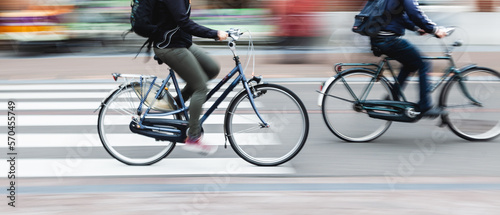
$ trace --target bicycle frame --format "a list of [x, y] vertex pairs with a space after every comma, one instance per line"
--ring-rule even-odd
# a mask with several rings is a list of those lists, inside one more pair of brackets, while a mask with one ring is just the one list
[[[120, 77], [125, 77], [119, 87], [102, 100], [97, 121], [97, 129], [101, 142], [108, 153], [117, 160], [128, 165], [149, 165], [157, 162], [168, 156], [178, 143], [184, 143], [185, 149], [206, 155], [214, 153], [216, 149], [222, 142], [227, 149], [228, 142], [239, 157], [252, 164], [260, 166], [276, 166], [284, 163], [295, 157], [305, 145], [309, 131], [309, 117], [304, 104], [294, 92], [287, 88], [278, 84], [262, 83], [262, 77], [254, 75], [253, 67], [250, 78], [246, 78], [244, 71], [251, 62], [255, 65], [255, 59], [253, 42], [249, 31], [248, 50], [248, 56], [243, 64], [235, 53], [235, 43], [243, 33], [238, 29], [227, 30], [229, 42], [228, 46], [233, 53], [233, 59], [235, 63], [225, 76], [196, 104], [200, 106], [203, 101], [209, 101], [214, 104], [206, 104], [203, 109], [203, 115], [188, 115], [196, 108], [193, 100], [190, 106], [185, 104], [179, 82], [173, 68], [159, 78], [154, 75], [124, 74], [113, 73], [115, 81]], [[196, 147], [200, 144], [190, 144], [189, 129], [193, 124], [202, 126], [213, 113], [225, 118], [214, 123], [223, 123], [223, 132], [210, 132], [210, 137], [217, 136], [208, 146]], [[223, 101], [234, 94], [225, 110], [215, 111]], [[163, 64], [162, 59], [155, 57], [159, 64]], [[217, 139], [223, 135], [224, 140]], [[277, 126], [270, 125], [275, 122]], [[128, 153], [132, 151], [141, 153]], [[192, 82], [188, 82], [189, 88]]]
[[[227, 83], [234, 77], [235, 78], [224, 92], [204, 114], [200, 120], [202, 126], [206, 119], [211, 115], [234, 88], [241, 82], [248, 95], [249, 100], [254, 111], [261, 121], [263, 126], [268, 126], [268, 123], [264, 121], [257, 109], [254, 100], [252, 91], [247, 79], [244, 75], [242, 67], [238, 56], [234, 56], [236, 66], [212, 89], [210, 91], [207, 95], [206, 102]], [[159, 91], [156, 93], [155, 98], [158, 98], [165, 89], [165, 87], [170, 80], [173, 82], [176, 92], [179, 97], [182, 106], [179, 109], [164, 113], [150, 113], [153, 104], [149, 106], [142, 116], [138, 124], [142, 128], [151, 129], [179, 134], [179, 130], [154, 126], [143, 125], [142, 123], [147, 116], [154, 117], [170, 116], [176, 114], [183, 113], [187, 120], [189, 119], [188, 111], [189, 107], [185, 106], [180, 87], [174, 72], [171, 68], [169, 74], [165, 79], [162, 84]], [[138, 109], [138, 113], [141, 113], [144, 103], [156, 80], [156, 76], [152, 82], [150, 87], [145, 95], [141, 99]], [[142, 86], [143, 79], [141, 76], [141, 88]]]
[[[363, 91], [362, 95], [359, 99], [348, 86], [348, 90], [357, 102], [361, 102], [365, 101], [372, 87], [376, 81], [382, 77], [384, 69], [387, 66], [389, 70], [394, 81], [394, 86], [396, 86], [398, 90], [398, 94], [404, 102], [408, 102], [407, 101], [406, 97], [400, 86], [401, 86], [393, 69], [389, 61], [396, 60], [391, 58], [387, 57], [381, 61], [377, 64], [361, 63], [342, 63], [336, 64], [335, 69], [338, 73], [343, 82], [346, 82], [340, 71], [337, 71], [344, 66], [355, 67], [376, 67], [376, 70], [369, 69], [374, 72], [376, 78], [373, 78]], [[457, 69], [454, 61], [451, 56], [440, 56], [438, 57], [422, 57], [422, 59], [429, 60], [445, 60], [449, 61], [450, 67], [446, 68], [443, 74], [437, 82], [431, 84], [430, 89], [431, 94], [444, 83], [451, 74], [459, 74], [461, 70]], [[472, 97], [468, 96], [471, 100], [475, 100]], [[466, 89], [463, 90], [468, 94]]]
[[[339, 63], [334, 65], [334, 70], [337, 74], [325, 81], [320, 87], [318, 99], [318, 106], [322, 107], [323, 118], [330, 131], [342, 140], [353, 142], [362, 142], [374, 140], [382, 135], [389, 127], [392, 122], [415, 122], [426, 117], [435, 118], [440, 117], [441, 122], [438, 126], [447, 126], [458, 136], [468, 140], [490, 140], [500, 135], [499, 122], [484, 114], [496, 110], [494, 105], [498, 98], [493, 97], [495, 91], [499, 81], [500, 73], [492, 69], [471, 64], [461, 67], [457, 67], [453, 58], [451, 50], [462, 45], [459, 39], [449, 46], [442, 41], [445, 51], [442, 56], [432, 57], [422, 57], [423, 60], [448, 60], [448, 65], [442, 69], [443, 73], [433, 78], [426, 91], [433, 94], [441, 86], [440, 96], [434, 105], [445, 111], [427, 114], [423, 112], [418, 103], [409, 102], [405, 96], [397, 75], [391, 65], [390, 61], [395, 59], [387, 57], [383, 58], [377, 63]], [[343, 121], [353, 119], [359, 123], [354, 125], [363, 125], [363, 121], [353, 117], [365, 113], [369, 118], [385, 120], [385, 122], [379, 122], [373, 121], [373, 131], [364, 130], [357, 133], [350, 130], [341, 128]], [[390, 70], [393, 80], [389, 75], [383, 76], [384, 70]], [[338, 116], [345, 114], [342, 120], [336, 120]], [[487, 99], [492, 101], [493, 107], [488, 105]], [[487, 87], [489, 91], [482, 91]]]

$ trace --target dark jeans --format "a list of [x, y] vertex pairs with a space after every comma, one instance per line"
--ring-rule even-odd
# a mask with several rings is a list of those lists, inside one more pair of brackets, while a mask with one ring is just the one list
[[420, 97], [419, 106], [421, 111], [426, 111], [432, 107], [432, 103], [429, 91], [428, 73], [430, 72], [431, 66], [429, 62], [421, 59], [421, 55], [418, 49], [406, 40], [398, 36], [380, 36], [375, 38], [371, 38], [371, 44], [375, 54], [378, 50], [379, 54], [384, 54], [391, 58], [395, 59], [403, 65], [397, 78], [402, 90], [405, 87], [408, 76], [418, 70], [419, 76]]

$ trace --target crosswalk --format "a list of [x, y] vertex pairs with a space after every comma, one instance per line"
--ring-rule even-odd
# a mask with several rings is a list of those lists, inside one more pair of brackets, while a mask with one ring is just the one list
[[[219, 147], [219, 152], [209, 157], [205, 157], [187, 152], [182, 151], [179, 147], [168, 157], [157, 163], [149, 166], [128, 166], [112, 158], [102, 147], [97, 131], [97, 112], [93, 112], [99, 107], [101, 101], [120, 83], [108, 82], [64, 83], [37, 83], [5, 84], [0, 87], [0, 102], [4, 104], [4, 111], [0, 115], [0, 119], [7, 120], [6, 108], [8, 101], [15, 101], [16, 125], [16, 144], [18, 177], [58, 177], [103, 176], [148, 176], [163, 175], [167, 176], [188, 175], [215, 175], [219, 174], [232, 175], [276, 175], [291, 174], [295, 172], [291, 164], [286, 164], [276, 167], [258, 167], [248, 163], [236, 155], [231, 148]], [[206, 131], [212, 131], [204, 135], [209, 144], [224, 146], [225, 140], [222, 130], [224, 116], [222, 112], [210, 116], [204, 124]], [[230, 100], [240, 89], [235, 89], [219, 107], [222, 111], [226, 108]], [[0, 126], [4, 132], [0, 133], [0, 139], [6, 140], [8, 135], [6, 123]], [[7, 155], [7, 141], [0, 147], [1, 155]], [[0, 168], [7, 173], [9, 167], [7, 162], [0, 162]], [[208, 101], [204, 107], [211, 105], [214, 101]], [[217, 93], [211, 100], [215, 100], [221, 93]], [[132, 134], [125, 138], [133, 138]]]

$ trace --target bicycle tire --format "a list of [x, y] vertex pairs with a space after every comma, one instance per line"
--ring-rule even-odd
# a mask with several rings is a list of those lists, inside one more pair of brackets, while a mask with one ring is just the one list
[[[175, 146], [175, 142], [157, 141], [153, 138], [133, 133], [130, 130], [129, 125], [133, 117], [137, 117], [137, 111], [140, 101], [139, 97], [134, 89], [133, 84], [129, 84], [121, 87], [113, 92], [109, 97], [105, 99], [101, 107], [98, 117], [98, 131], [101, 142], [106, 150], [111, 156], [119, 161], [128, 165], [151, 165], [161, 160], [169, 154]], [[169, 117], [178, 119], [178, 115]], [[143, 108], [147, 108], [145, 105]]]
[[[444, 87], [440, 96], [440, 106], [444, 107], [449, 112], [441, 118], [456, 135], [464, 139], [472, 141], [484, 141], [494, 139], [500, 135], [500, 73], [492, 69], [481, 67], [475, 67], [466, 70], [452, 77]], [[467, 94], [481, 104], [481, 105], [468, 98]]]
[[304, 105], [297, 95], [290, 90], [282, 86], [273, 84], [261, 84], [253, 87], [253, 97], [258, 110], [265, 122], [269, 124], [269, 127], [264, 127], [252, 108], [246, 91], [244, 90], [238, 93], [230, 103], [226, 111], [224, 124], [226, 135], [234, 151], [243, 159], [248, 162], [258, 166], [275, 166], [280, 165], [294, 158], [301, 150], [306, 142], [309, 130], [309, 120], [307, 111]]
[[[391, 125], [392, 121], [370, 118], [365, 110], [355, 106], [355, 99], [347, 86], [348, 84], [356, 96], [359, 100], [361, 95], [368, 84], [372, 79], [376, 80], [366, 99], [369, 100], [379, 100], [386, 99], [387, 95], [391, 101], [394, 97], [391, 85], [385, 77], [376, 78], [374, 71], [362, 68], [355, 68], [350, 70], [346, 70], [327, 86], [322, 102], [322, 115], [325, 122], [330, 131], [336, 136], [341, 139], [348, 142], [368, 142], [376, 139], [386, 132]], [[373, 93], [381, 90], [383, 93]]]

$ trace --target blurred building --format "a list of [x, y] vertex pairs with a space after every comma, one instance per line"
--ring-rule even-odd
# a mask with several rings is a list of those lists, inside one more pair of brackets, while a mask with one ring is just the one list
[[52, 1], [48, 0], [44, 1], [24, 0], [2, 0], [0, 4], [0, 41], [5, 41], [19, 45], [47, 45], [52, 44], [69, 39], [69, 33], [65, 25], [64, 16], [73, 12], [74, 8], [70, 1], [67, 1], [71, 4], [60, 4], [64, 1]]
[[[121, 34], [130, 28], [129, 18], [130, 12], [130, 0], [0, 0], [0, 49], [4, 45], [39, 45], [64, 43], [69, 44], [84, 41], [91, 41], [100, 46], [105, 40], [114, 45], [122, 41]], [[192, 18], [199, 23], [215, 29], [224, 29], [230, 27], [246, 28], [259, 37], [272, 37], [274, 41], [287, 45], [309, 45], [314, 40], [325, 36], [325, 32], [331, 35], [332, 28], [330, 19], [345, 12], [355, 12], [361, 9], [366, 0], [192, 0], [193, 13]], [[418, 0], [424, 6], [435, 7], [434, 11], [442, 10], [441, 6], [463, 6], [469, 8], [468, 12], [496, 12], [500, 6], [500, 0]], [[129, 35], [127, 39], [128, 44], [136, 44], [129, 41], [135, 36]]]
[[263, 7], [268, 8], [272, 17], [270, 21], [275, 27], [272, 36], [274, 36], [277, 40], [278, 45], [287, 46], [309, 46], [317, 39], [323, 36], [322, 29], [324, 28], [323, 21], [316, 13], [324, 10], [324, 3], [327, 1], [321, 0], [277, 0], [275, 1], [267, 1]]

